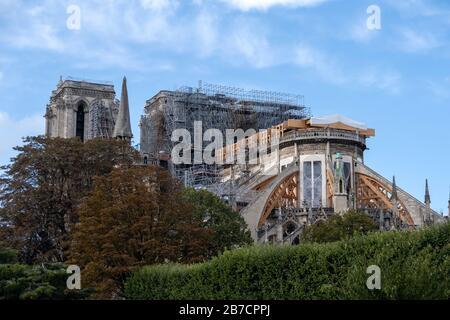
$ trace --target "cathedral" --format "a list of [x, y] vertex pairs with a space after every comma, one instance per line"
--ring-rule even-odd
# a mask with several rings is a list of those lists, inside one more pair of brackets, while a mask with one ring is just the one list
[[276, 140], [276, 148], [267, 153], [260, 149], [252, 165], [244, 165], [233, 163], [223, 165], [221, 175], [222, 183], [231, 186], [224, 189], [226, 193], [232, 190], [233, 203], [246, 221], [253, 238], [256, 242], [297, 243], [305, 226], [326, 221], [331, 215], [340, 214], [353, 210], [366, 213], [378, 225], [380, 230], [389, 230], [414, 229], [446, 221], [445, 217], [431, 209], [431, 198], [427, 180], [425, 184], [425, 196], [422, 202], [398, 186], [394, 176], [390, 181], [368, 166], [364, 161], [367, 139], [375, 137], [375, 130], [355, 121], [339, 115], [325, 117], [314, 117], [298, 120], [290, 119], [261, 133], [248, 137], [245, 143], [237, 143], [226, 146], [216, 152], [217, 157], [222, 159], [219, 163], [225, 163], [225, 158], [235, 158], [242, 149], [251, 149], [253, 144], [258, 144], [261, 140], [269, 142], [263, 145], [271, 145], [271, 140]]
[[[143, 164], [156, 164], [165, 167], [186, 186], [205, 189], [214, 193], [241, 213], [255, 242], [260, 243], [268, 242], [296, 244], [306, 226], [324, 221], [334, 214], [343, 214], [349, 210], [365, 212], [378, 224], [380, 230], [413, 229], [445, 221], [449, 219], [431, 209], [431, 198], [427, 180], [425, 186], [425, 195], [423, 203], [398, 186], [395, 178], [387, 179], [366, 165], [364, 161], [367, 139], [375, 137], [375, 130], [362, 123], [338, 115], [326, 117], [312, 117], [302, 102], [302, 96], [273, 92], [249, 90], [201, 83], [198, 88], [184, 87], [174, 91], [162, 90], [146, 102], [140, 124], [140, 150]], [[96, 138], [116, 138], [131, 141], [132, 137], [126, 78], [122, 82], [121, 100], [117, 100], [113, 84], [74, 80], [70, 78], [60, 80], [52, 94], [45, 115], [47, 136], [66, 138], [78, 137], [83, 141]], [[216, 161], [214, 165], [196, 164], [176, 164], [171, 161], [171, 150], [178, 142], [172, 140], [172, 132], [182, 127], [195, 136], [194, 123], [199, 121], [203, 124], [201, 135], [207, 130], [213, 128], [222, 133], [229, 129], [255, 129], [260, 131], [246, 136], [236, 137], [234, 141], [214, 151]], [[240, 153], [244, 155], [245, 163], [236, 161]], [[201, 144], [198, 148], [204, 152], [206, 145]], [[257, 152], [249, 154], [256, 145]], [[276, 145], [275, 150], [267, 148]]]

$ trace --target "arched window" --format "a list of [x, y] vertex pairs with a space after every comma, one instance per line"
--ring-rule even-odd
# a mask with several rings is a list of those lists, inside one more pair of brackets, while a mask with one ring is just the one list
[[147, 165], [148, 163], [148, 158], [146, 155], [144, 158], [144, 165]]
[[323, 183], [322, 174], [322, 161], [303, 161], [303, 201], [305, 201], [306, 206], [316, 208], [320, 207], [322, 196], [322, 181]]
[[84, 102], [80, 102], [78, 105], [78, 108], [76, 114], [76, 136], [80, 138], [82, 142], [83, 140], [84, 142], [85, 122], [85, 114], [84, 110], [85, 108], [85, 104]]

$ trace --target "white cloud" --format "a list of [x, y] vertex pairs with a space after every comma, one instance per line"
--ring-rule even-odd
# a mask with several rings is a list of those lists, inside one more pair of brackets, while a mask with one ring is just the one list
[[351, 27], [349, 32], [350, 36], [351, 39], [357, 42], [361, 42], [366, 43], [373, 39], [378, 33], [376, 30], [370, 30], [367, 28], [366, 21], [364, 20], [356, 24]]
[[315, 71], [322, 78], [328, 82], [335, 84], [342, 84], [348, 81], [347, 77], [346, 77], [341, 69], [333, 60], [333, 59], [322, 52], [305, 44], [300, 44], [295, 50], [293, 63], [301, 67], [305, 68], [309, 68]]
[[168, 0], [140, 0], [141, 5], [144, 9], [155, 10], [153, 11], [171, 10], [175, 10], [178, 5], [178, 1]]
[[275, 57], [275, 51], [263, 31], [255, 32], [256, 30], [252, 24], [247, 24], [242, 22], [233, 26], [227, 42], [225, 42], [222, 49], [225, 55], [230, 58], [230, 61], [236, 61], [258, 68], [262, 68], [274, 66], [275, 64], [280, 63], [279, 59]]
[[80, 1], [81, 15], [81, 29], [77, 31], [66, 30], [65, 20], [65, 7], [70, 1], [59, 3], [54, 0], [45, 0], [39, 6], [29, 7], [23, 2], [10, 3], [21, 14], [8, 16], [7, 27], [0, 30], [0, 41], [9, 46], [25, 49], [36, 49], [55, 52], [66, 57], [75, 68], [98, 69], [114, 67], [127, 68], [141, 71], [150, 69], [148, 56], [154, 51], [163, 51], [178, 54], [189, 54], [204, 58], [217, 57], [226, 63], [261, 68], [279, 64], [280, 56], [275, 58], [274, 50], [264, 29], [260, 23], [239, 17], [223, 17], [220, 12], [220, 7], [207, 2], [193, 11], [182, 11], [177, 9], [182, 5], [196, 6], [203, 2], [194, 0], [187, 4], [178, 0], [164, 0], [106, 1], [102, 0]]
[[442, 9], [434, 5], [431, 1], [415, 0], [385, 0], [387, 4], [395, 9], [401, 13], [401, 14], [413, 17], [417, 16], [432, 17], [443, 15], [449, 15], [450, 11], [447, 9]]
[[388, 70], [384, 70], [377, 68], [372, 67], [365, 70], [358, 76], [356, 80], [362, 85], [368, 87], [377, 88], [384, 91], [388, 92], [392, 94], [398, 94], [401, 90], [401, 74], [395, 71]]
[[[16, 14], [8, 16], [4, 28], [0, 29], [0, 43], [8, 47], [24, 49], [34, 49], [58, 53], [65, 56], [71, 61], [72, 65], [78, 68], [99, 69], [112, 66], [137, 70], [145, 70], [145, 60], [143, 52], [132, 50], [132, 44], [152, 43], [176, 47], [177, 39], [182, 38], [179, 32], [180, 28], [170, 26], [169, 21], [178, 6], [178, 1], [170, 0], [135, 0], [134, 4], [130, 1], [109, 1], [99, 0], [79, 2], [81, 17], [81, 29], [77, 31], [71, 31], [66, 28], [65, 20], [68, 16], [64, 9], [71, 1], [63, 2], [52, 0], [45, 0], [38, 6], [31, 6], [22, 1], [12, 2], [9, 6]], [[178, 24], [177, 19], [173, 19], [174, 24]]]
[[112, 44], [107, 47], [100, 47], [95, 50], [88, 50], [91, 48], [83, 43], [80, 43], [77, 48], [80, 48], [80, 53], [77, 57], [77, 60], [73, 64], [76, 68], [83, 69], [102, 69], [106, 67], [116, 67], [131, 70], [145, 70], [147, 67], [141, 60], [136, 57], [134, 53], [129, 51], [126, 47], [114, 44]]
[[193, 25], [194, 33], [198, 43], [198, 52], [201, 57], [207, 57], [211, 55], [217, 49], [219, 36], [218, 18], [212, 14], [206, 11], [202, 11], [196, 17]]
[[13, 119], [8, 113], [0, 111], [0, 135], [3, 139], [0, 139], [0, 165], [6, 164], [14, 153], [12, 149], [13, 147], [21, 144], [21, 138], [27, 136], [38, 135], [44, 133], [45, 125], [44, 119], [42, 115], [38, 114], [20, 119]]
[[62, 52], [65, 47], [64, 43], [58, 36], [56, 31], [54, 27], [48, 24], [39, 22], [35, 21], [37, 22], [33, 22], [29, 28], [18, 30], [14, 33], [3, 34], [2, 38], [6, 43], [15, 47], [22, 48], [30, 48], [47, 49], [53, 51]]
[[[59, 3], [52, 0], [44, 0], [39, 5], [35, 5], [22, 1], [3, 1], [1, 6], [0, 13], [3, 22], [0, 31], [0, 39], [5, 45], [22, 49], [26, 48], [37, 49], [42, 49], [59, 52], [63, 52], [65, 48], [65, 43], [60, 36], [60, 31], [54, 22], [62, 21], [62, 25], [65, 26], [65, 20], [61, 18], [61, 13], [60, 9], [64, 7]], [[7, 13], [2, 13], [1, 10], [6, 10]]]
[[436, 48], [442, 45], [436, 38], [433, 34], [427, 33], [419, 33], [411, 29], [402, 29], [400, 32], [400, 40], [398, 46], [401, 50], [408, 52], [414, 53], [419, 52], [425, 52]]
[[[382, 76], [374, 72], [368, 75], [358, 71], [354, 67], [346, 68], [335, 57], [305, 44], [297, 46], [286, 43], [278, 43], [271, 35], [272, 30], [258, 19], [240, 15], [224, 15], [218, 10], [224, 9], [205, 1], [191, 0], [188, 4], [179, 0], [114, 0], [106, 1], [102, 0], [80, 1], [81, 13], [81, 30], [74, 32], [65, 29], [65, 7], [70, 1], [61, 3], [56, 0], [45, 0], [38, 6], [28, 8], [25, 2], [10, 2], [20, 14], [8, 16], [7, 27], [0, 30], [0, 42], [9, 36], [13, 44], [20, 47], [56, 51], [69, 61], [73, 67], [85, 69], [98, 69], [116, 67], [144, 72], [157, 69], [171, 71], [177, 67], [170, 59], [171, 54], [193, 55], [203, 59], [208, 58], [221, 59], [226, 64], [256, 68], [267, 68], [280, 65], [292, 65], [311, 70], [327, 82], [337, 85], [352, 84], [356, 82], [363, 86], [372, 86], [387, 91], [399, 78], [393, 73], [387, 73]], [[243, 10], [257, 9], [264, 10], [274, 6], [307, 6], [316, 5], [326, 1], [308, 0], [275, 0], [247, 1], [221, 0]], [[153, 51], [161, 51], [171, 53], [161, 63], [160, 67], [155, 67], [159, 62], [150, 59], [153, 55]], [[354, 36], [363, 41], [369, 37], [364, 30], [354, 30]], [[178, 10], [182, 5], [195, 6], [195, 10]], [[201, 2], [205, 5], [197, 7]]]
[[296, 48], [293, 63], [302, 68], [306, 68], [312, 70], [325, 81], [332, 84], [340, 86], [353, 86], [357, 85], [361, 87], [372, 88], [384, 91], [391, 94], [398, 94], [401, 90], [401, 74], [393, 70], [386, 70], [383, 68], [371, 66], [363, 68], [363, 70], [355, 68], [347, 68], [343, 69], [343, 65], [325, 53], [305, 44], [301, 44]]
[[329, 0], [221, 0], [227, 3], [233, 7], [238, 9], [242, 11], [248, 11], [253, 9], [256, 10], [260, 10], [264, 11], [270, 8], [275, 6], [298, 7], [310, 7], [320, 4]]
[[0, 9], [0, 13], [2, 16], [12, 12], [20, 6], [20, 3], [16, 0], [2, 0], [1, 2]]

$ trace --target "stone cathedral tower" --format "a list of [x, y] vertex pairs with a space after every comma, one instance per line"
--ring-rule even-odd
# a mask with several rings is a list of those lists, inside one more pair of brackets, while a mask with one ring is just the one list
[[115, 128], [118, 124], [120, 127], [116, 133], [121, 138], [127, 138], [131, 139], [131, 130], [129, 122], [129, 117], [128, 98], [126, 86], [126, 79], [124, 78], [122, 89], [122, 95], [127, 100], [120, 103], [116, 98], [114, 87], [112, 84], [102, 83], [97, 83], [67, 79], [66, 80], [60, 79], [56, 89], [52, 92], [45, 116], [46, 120], [46, 136], [65, 138], [80, 137], [83, 141], [96, 138], [111, 138], [115, 137]]

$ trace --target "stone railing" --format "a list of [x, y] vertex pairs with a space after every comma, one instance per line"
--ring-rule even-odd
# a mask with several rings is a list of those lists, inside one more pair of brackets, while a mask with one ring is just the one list
[[346, 140], [358, 142], [364, 144], [367, 142], [364, 136], [362, 136], [356, 132], [352, 132], [340, 130], [332, 129], [316, 129], [314, 130], [306, 130], [302, 131], [294, 130], [289, 132], [285, 134], [280, 138], [280, 142], [286, 142], [298, 140], [303, 140], [326, 139], [333, 139]]

